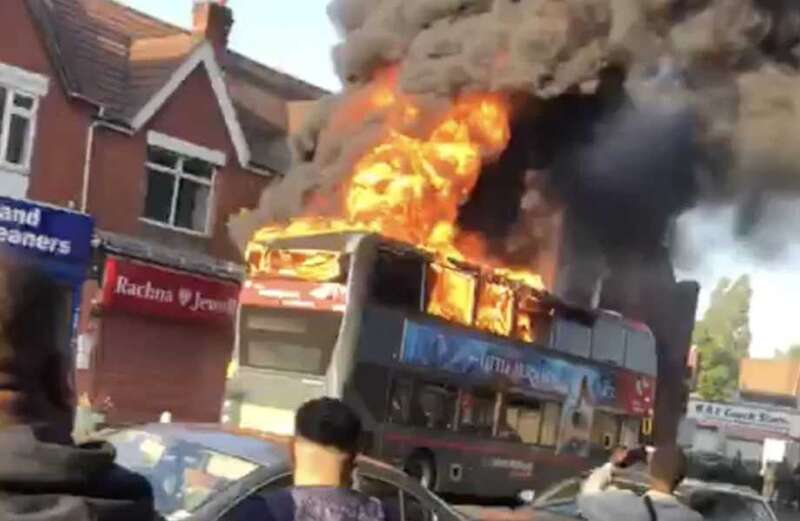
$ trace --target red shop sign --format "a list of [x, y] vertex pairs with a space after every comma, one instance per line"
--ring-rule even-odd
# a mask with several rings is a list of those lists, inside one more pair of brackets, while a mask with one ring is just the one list
[[229, 324], [233, 322], [237, 310], [239, 287], [234, 283], [222, 282], [115, 258], [111, 258], [106, 261], [103, 294], [103, 307], [107, 310], [115, 310], [173, 319], [199, 322], [208, 321]]
[[246, 281], [241, 291], [241, 303], [246, 306], [263, 307], [297, 308], [321, 311], [331, 311], [344, 312], [346, 303], [346, 288], [343, 284], [275, 279], [256, 279]]
[[656, 379], [648, 376], [622, 370], [617, 372], [617, 398], [619, 406], [630, 414], [639, 415], [651, 414], [653, 410], [655, 402]]

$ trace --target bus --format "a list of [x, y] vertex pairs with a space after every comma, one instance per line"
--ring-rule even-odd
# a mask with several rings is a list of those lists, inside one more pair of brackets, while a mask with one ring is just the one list
[[648, 434], [656, 384], [655, 340], [647, 327], [609, 312], [575, 309], [531, 285], [482, 268], [454, 261], [442, 263], [419, 249], [372, 234], [340, 233], [281, 239], [248, 251], [249, 278], [242, 291], [235, 370], [228, 381], [223, 420], [242, 427], [292, 434], [294, 411], [308, 399], [323, 396], [340, 397], [357, 410], [365, 423], [365, 453], [403, 468], [432, 490], [444, 495], [507, 499], [589, 469], [618, 445], [635, 446]]

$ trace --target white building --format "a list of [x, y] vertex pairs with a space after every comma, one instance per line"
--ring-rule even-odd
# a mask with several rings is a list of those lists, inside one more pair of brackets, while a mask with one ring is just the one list
[[730, 403], [709, 402], [693, 398], [689, 403], [687, 414], [687, 427], [684, 431], [682, 441], [694, 451], [720, 454], [729, 458], [735, 458], [739, 453], [744, 461], [761, 462], [765, 460], [782, 459], [785, 454], [795, 465], [798, 461], [798, 449], [800, 441], [800, 411], [794, 408], [780, 407], [748, 402]]

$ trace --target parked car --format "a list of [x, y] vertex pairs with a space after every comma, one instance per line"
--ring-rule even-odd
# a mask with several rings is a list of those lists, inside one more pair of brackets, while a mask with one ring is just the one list
[[[691, 507], [699, 512], [709, 521], [777, 521], [777, 517], [769, 503], [750, 488], [732, 485], [705, 482], [697, 480], [685, 480], [677, 491], [678, 497]], [[583, 478], [574, 478], [558, 483], [541, 494], [533, 504], [536, 521], [562, 521], [582, 519], [577, 502]], [[643, 495], [648, 489], [646, 474], [628, 474], [615, 479], [614, 486]]]
[[[218, 426], [185, 424], [149, 424], [143, 426], [105, 431], [99, 436], [117, 447], [119, 464], [144, 476], [152, 485], [157, 509], [167, 521], [187, 520], [194, 521], [224, 521], [233, 517], [238, 506], [245, 501], [291, 485], [292, 479], [288, 451], [289, 438]], [[356, 486], [364, 492], [382, 500], [400, 521], [466, 521], [464, 517], [400, 470], [366, 457], [359, 457], [355, 477]]]
[[689, 462], [688, 477], [707, 482], [721, 482], [750, 487], [755, 491], [761, 491], [763, 487], [763, 479], [760, 474], [761, 469], [758, 461], [744, 461], [737, 464], [735, 460], [716, 453], [697, 451], [687, 453]]

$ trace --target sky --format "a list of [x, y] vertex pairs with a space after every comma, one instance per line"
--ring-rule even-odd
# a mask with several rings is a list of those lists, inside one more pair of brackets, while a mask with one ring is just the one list
[[[753, 281], [754, 292], [750, 316], [753, 335], [751, 354], [758, 357], [770, 357], [776, 349], [784, 349], [793, 344], [800, 344], [800, 318], [796, 301], [800, 296], [800, 244], [780, 236], [771, 238], [780, 251], [767, 257], [737, 240], [731, 232], [732, 228], [732, 209], [702, 209], [690, 213], [680, 221], [693, 249], [692, 262], [685, 262], [678, 274], [683, 278], [698, 280], [703, 288], [698, 315], [702, 315], [708, 303], [709, 293], [721, 277], [735, 278], [748, 273]], [[251, 58], [329, 90], [339, 90], [340, 84], [334, 73], [330, 56], [338, 37], [326, 14], [327, 0], [228, 0], [236, 16], [230, 42], [232, 48]], [[186, 28], [191, 25], [192, 0], [117, 0], [134, 8]], [[788, 215], [800, 222], [800, 212]]]
[[751, 355], [757, 357], [772, 357], [775, 350], [784, 350], [794, 344], [800, 344], [800, 319], [798, 301], [800, 294], [800, 200], [772, 200], [765, 221], [750, 240], [744, 241], [734, 235], [734, 209], [730, 207], [703, 208], [692, 211], [679, 218], [679, 233], [683, 235], [689, 246], [689, 254], [677, 256], [679, 276], [684, 279], [698, 280], [703, 287], [698, 316], [702, 315], [708, 305], [710, 292], [722, 276], [733, 280], [744, 274], [750, 275], [753, 288], [750, 316], [750, 324], [753, 335]]
[[[229, 0], [228, 5], [233, 9], [235, 20], [229, 44], [233, 49], [274, 68], [289, 73], [321, 87], [331, 90], [337, 90], [340, 84], [334, 73], [330, 57], [331, 49], [338, 41], [338, 37], [326, 14], [327, 0]], [[193, 0], [116, 0], [139, 10], [182, 27], [190, 27]]]

